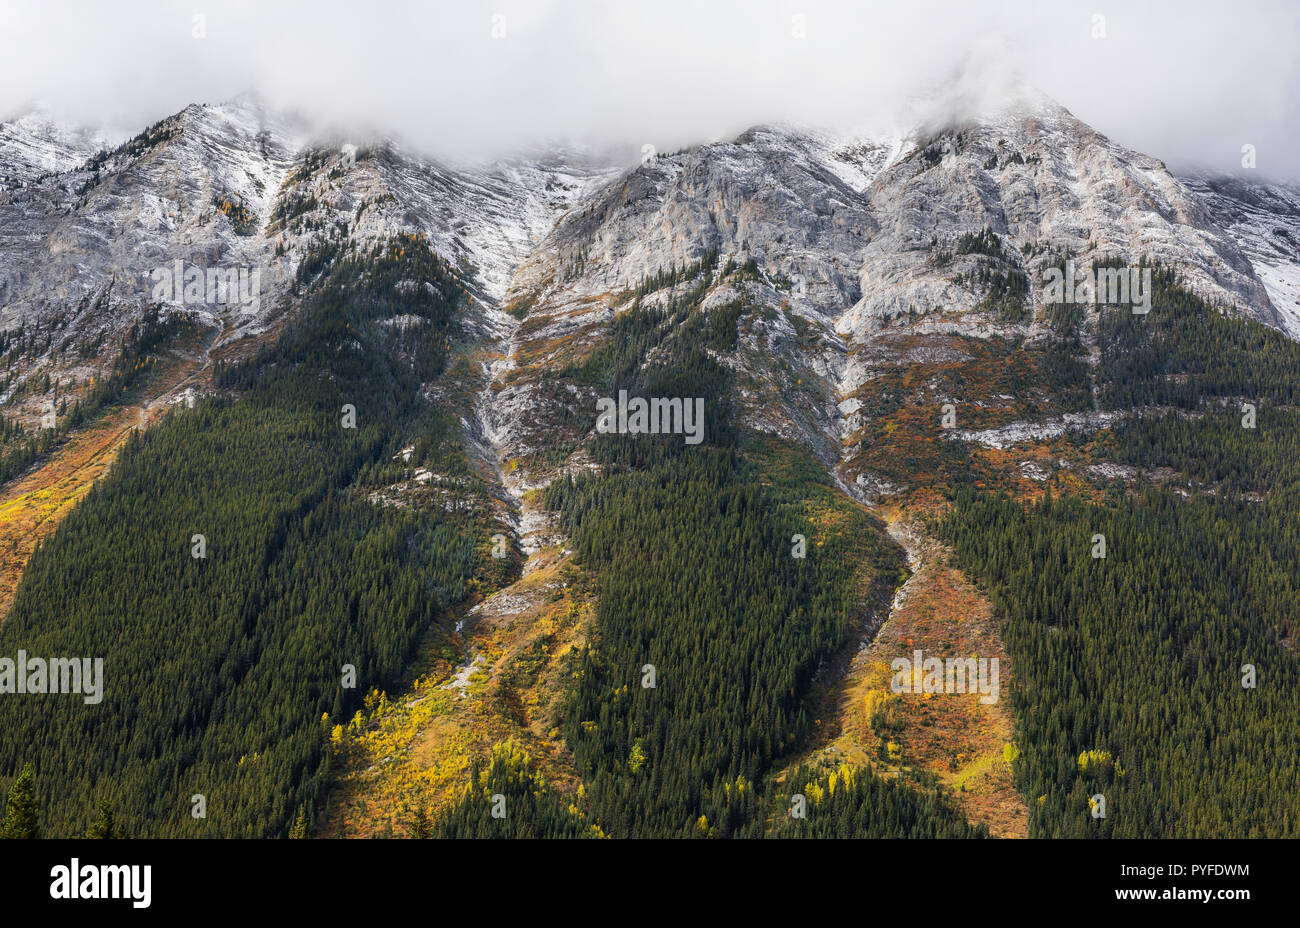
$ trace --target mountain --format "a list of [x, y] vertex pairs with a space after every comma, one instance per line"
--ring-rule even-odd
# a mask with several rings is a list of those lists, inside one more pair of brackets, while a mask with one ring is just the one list
[[1300, 189], [1294, 184], [1249, 181], [1241, 177], [1196, 175], [1184, 178], [1184, 183], [1204, 204], [1214, 222], [1226, 231], [1249, 260], [1279, 315], [1280, 326], [1294, 338], [1300, 333], [1300, 257]]
[[[1272, 688], [1248, 704], [1236, 682], [1243, 659], [1293, 678], [1290, 502], [1295, 492], [1297, 191], [1287, 185], [1173, 175], [1160, 160], [1120, 147], [1050, 100], [1031, 96], [982, 115], [869, 138], [776, 124], [625, 166], [589, 152], [539, 149], [487, 165], [440, 163], [391, 140], [326, 138], [251, 99], [188, 107], [118, 144], [31, 115], [0, 125], [0, 408], [4, 409], [0, 537], [7, 602], [0, 653], [99, 653], [121, 674], [100, 711], [65, 701], [38, 719], [22, 703], [0, 702], [0, 775], [13, 776], [34, 756], [53, 833], [76, 833], [85, 802], [112, 791], [127, 829], [145, 835], [281, 835], [300, 819], [333, 834], [554, 835], [1220, 835], [1294, 833], [1295, 797], [1263, 786], [1300, 748], [1276, 723], [1294, 714], [1297, 687]], [[890, 685], [890, 660], [915, 648], [942, 657], [975, 654], [1005, 662], [1004, 697], [914, 700]], [[681, 410], [664, 435], [603, 427], [599, 411], [632, 398]], [[1122, 270], [1132, 299], [1099, 303], [1052, 288], [1053, 274]], [[485, 802], [496, 793], [528, 810], [498, 827]], [[1101, 790], [1125, 813], [1099, 824], [1088, 799]], [[175, 797], [197, 794], [221, 811], [205, 823]], [[820, 811], [807, 823], [777, 813], [799, 796]], [[1198, 805], [1195, 786], [1208, 783], [1228, 796], [1220, 809]]]
[[[966, 358], [953, 339], [1014, 338], [1040, 344], [1048, 333], [1042, 275], [1067, 249], [1077, 262], [1140, 259], [1178, 267], [1190, 290], [1279, 329], [1286, 323], [1236, 237], [1216, 221], [1207, 204], [1156, 160], [1121, 148], [1052, 103], [1010, 110], [987, 122], [874, 142], [786, 128], [755, 128], [732, 142], [703, 145], [636, 168], [567, 214], [516, 275], [506, 303], [528, 309], [509, 341], [507, 377], [493, 386], [505, 419], [496, 425], [520, 454], [555, 438], [555, 403], [593, 404], [593, 396], [557, 397], [551, 373], [609, 335], [610, 325], [637, 283], [716, 254], [719, 265], [733, 260], [754, 270], [714, 285], [700, 304], [706, 312], [742, 304], [742, 332], [731, 365], [746, 380], [739, 399], [747, 425], [807, 444], [828, 464], [849, 456], [864, 426], [862, 389], [900, 364]], [[1023, 275], [1026, 291], [1005, 307], [987, 284], [969, 279], [990, 256], [961, 252], [961, 240], [986, 230], [996, 237], [1000, 275]], [[1095, 314], [1081, 320], [1083, 350], [1095, 352]], [[678, 292], [670, 287], [644, 299], [652, 304]], [[793, 378], [800, 391], [780, 387]]]
[[52, 175], [73, 170], [97, 152], [120, 142], [114, 132], [67, 125], [46, 111], [37, 108], [29, 110], [14, 118], [0, 121], [0, 161], [4, 166], [4, 174], [0, 176], [0, 189], [20, 188]]
[[[768, 429], [812, 443], [825, 458], [854, 427], [854, 394], [872, 374], [872, 346], [897, 335], [926, 340], [953, 334], [1041, 336], [1041, 273], [1054, 259], [1044, 248], [1067, 249], [1081, 260], [1134, 257], [1179, 266], [1191, 290], [1281, 328], [1288, 323], [1286, 243], [1295, 194], [1287, 188], [1177, 179], [1159, 161], [1121, 148], [1049, 101], [1037, 99], [972, 124], [872, 141], [791, 128], [759, 127], [730, 142], [702, 145], [630, 170], [558, 151], [472, 169], [439, 164], [381, 142], [350, 163], [343, 151], [308, 147], [306, 132], [251, 101], [190, 107], [105, 154], [92, 155], [94, 136], [65, 131], [37, 114], [5, 124], [4, 158], [24, 180], [0, 204], [4, 326], [55, 327], [60, 344], [117, 336], [153, 295], [151, 271], [181, 262], [201, 267], [258, 269], [261, 296], [258, 308], [205, 301], [199, 314], [228, 340], [261, 331], [283, 311], [291, 279], [317, 229], [333, 223], [355, 241], [374, 241], [401, 230], [424, 230], [438, 253], [462, 268], [503, 341], [512, 384], [494, 392], [494, 434], [510, 430], [525, 451], [530, 447], [520, 415], [530, 377], [516, 356], [539, 359], [541, 378], [573, 336], [596, 337], [615, 315], [610, 298], [657, 274], [716, 252], [722, 261], [755, 262], [758, 278], [711, 292], [710, 306], [744, 298], [757, 306], [787, 308], [745, 346], [808, 374], [825, 395], [788, 408], [756, 382], [750, 414]], [[989, 228], [1012, 254], [1004, 270], [1027, 275], [1025, 319], [961, 309], [986, 297], [962, 278], [980, 256], [936, 261], [963, 236]], [[527, 304], [527, 324], [505, 322], [494, 310]], [[232, 201], [248, 219], [241, 223], [217, 216]]]

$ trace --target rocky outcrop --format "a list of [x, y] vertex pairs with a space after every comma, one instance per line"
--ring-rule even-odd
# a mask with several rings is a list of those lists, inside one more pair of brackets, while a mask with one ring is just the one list
[[[651, 157], [631, 168], [552, 149], [486, 166], [449, 165], [425, 159], [391, 142], [322, 141], [252, 101], [192, 106], [101, 155], [98, 139], [31, 118], [0, 125], [0, 290], [0, 327], [48, 333], [50, 353], [25, 359], [15, 383], [36, 372], [68, 370], [70, 349], [112, 344], [150, 302], [159, 302], [150, 270], [183, 266], [257, 269], [261, 291], [255, 306], [171, 297], [161, 303], [191, 307], [226, 342], [271, 330], [278, 316], [293, 306], [292, 281], [302, 261], [325, 241], [376, 242], [398, 234], [421, 234], [456, 267], [471, 297], [461, 334], [480, 374], [443, 391], [448, 403], [461, 403], [467, 434], [483, 461], [571, 457], [563, 467], [586, 467], [580, 446], [595, 425], [595, 391], [572, 372], [610, 337], [613, 319], [635, 302], [663, 306], [709, 277], [692, 312], [735, 319], [736, 337], [707, 347], [733, 373], [736, 411], [748, 426], [805, 444], [830, 465], [840, 463], [873, 411], [862, 397], [865, 386], [901, 367], [960, 363], [980, 339], [1041, 339], [1044, 271], [1068, 253], [1081, 263], [1104, 259], [1175, 264], [1192, 290], [1295, 335], [1300, 333], [1299, 197], [1292, 188], [1173, 176], [1160, 161], [1121, 147], [1041, 97], [963, 122], [867, 140], [781, 125], [754, 128], [734, 139]], [[541, 473], [515, 481], [529, 487], [549, 477]]]

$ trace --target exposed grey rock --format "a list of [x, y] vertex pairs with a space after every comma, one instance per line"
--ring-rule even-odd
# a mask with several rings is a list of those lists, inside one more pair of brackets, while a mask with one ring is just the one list
[[[476, 456], [497, 470], [505, 495], [514, 500], [549, 475], [504, 474], [505, 461], [556, 445], [556, 404], [595, 424], [594, 391], [559, 374], [606, 340], [631, 291], [652, 276], [717, 254], [717, 267], [753, 268], [714, 283], [695, 311], [710, 314], [744, 303], [735, 348], [710, 350], [736, 376], [738, 415], [748, 426], [804, 444], [833, 467], [874, 413], [856, 395], [865, 384], [902, 365], [956, 362], [966, 357], [963, 339], [1041, 339], [1042, 270], [1065, 248], [1083, 262], [1105, 257], [1176, 264], [1192, 290], [1300, 336], [1300, 196], [1294, 188], [1172, 176], [1160, 161], [1116, 145], [1049, 100], [1016, 105], [971, 123], [874, 139], [837, 136], [801, 128], [768, 126], [629, 167], [561, 151], [544, 151], [487, 166], [442, 165], [386, 141], [351, 151], [334, 139], [327, 146], [290, 121], [246, 100], [218, 106], [192, 105], [105, 159], [92, 157], [107, 140], [29, 117], [0, 125], [0, 201], [0, 326], [49, 331], [61, 348], [117, 339], [154, 297], [149, 271], [175, 264], [259, 269], [261, 298], [256, 309], [215, 302], [195, 307], [224, 341], [265, 332], [291, 303], [290, 287], [304, 257], [324, 235], [376, 243], [398, 233], [423, 235], [462, 275], [473, 302], [462, 323], [463, 337], [479, 351], [480, 381], [428, 388], [442, 402], [455, 403], [462, 385], [474, 407], [459, 411]], [[967, 274], [986, 262], [983, 256], [955, 253], [961, 236], [987, 229], [999, 236], [1006, 268], [1026, 274], [1030, 295], [1023, 318], [1002, 318], [988, 310]], [[846, 475], [859, 492], [875, 497], [896, 491], [867, 475]], [[646, 305], [663, 304], [696, 284], [690, 280], [644, 297]], [[1025, 435], [1054, 434], [1076, 423], [1023, 423]], [[247, 210], [248, 222], [235, 222], [215, 206], [231, 199]], [[580, 444], [592, 431], [578, 427], [572, 467], [584, 468]], [[34, 359], [20, 377], [55, 367], [53, 357]], [[278, 204], [291, 205], [288, 217], [273, 218]]]

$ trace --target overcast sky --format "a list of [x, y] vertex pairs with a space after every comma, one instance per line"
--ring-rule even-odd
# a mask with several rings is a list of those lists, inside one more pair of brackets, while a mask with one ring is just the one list
[[966, 99], [1000, 95], [1012, 78], [1034, 85], [1116, 140], [1182, 167], [1197, 163], [1222, 170], [1240, 169], [1242, 145], [1255, 145], [1259, 174], [1300, 179], [1300, 3], [1295, 0], [1158, 0], [940, 2], [936, 0], [601, 0], [346, 0], [111, 0], [0, 0], [0, 118], [36, 100], [66, 119], [134, 131], [193, 102], [219, 102], [253, 90], [269, 102], [351, 130], [386, 129], [433, 153], [474, 158], [534, 142], [570, 140], [672, 149], [733, 134], [757, 122], [788, 121], [844, 129], [891, 125], [908, 118], [908, 100], [939, 87]]

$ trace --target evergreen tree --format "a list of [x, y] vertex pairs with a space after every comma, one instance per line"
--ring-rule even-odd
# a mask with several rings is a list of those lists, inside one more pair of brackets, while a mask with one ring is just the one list
[[289, 832], [289, 839], [305, 839], [310, 837], [310, 826], [305, 807], [300, 805], [297, 816]]
[[25, 764], [21, 773], [9, 791], [3, 824], [0, 824], [0, 838], [11, 839], [40, 838], [39, 814], [34, 793], [34, 779], [30, 764]]
[[432, 837], [432, 823], [425, 807], [421, 805], [415, 812], [408, 827], [408, 837], [420, 839]]
[[105, 799], [101, 799], [98, 806], [97, 818], [84, 835], [88, 839], [113, 839], [126, 837], [121, 827], [115, 820], [111, 803]]

